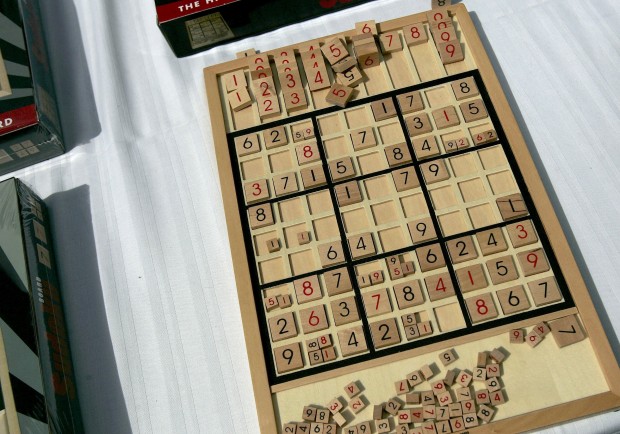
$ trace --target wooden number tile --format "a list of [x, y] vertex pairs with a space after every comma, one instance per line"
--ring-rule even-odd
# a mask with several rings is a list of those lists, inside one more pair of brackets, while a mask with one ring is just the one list
[[259, 101], [268, 98], [273, 98], [277, 97], [277, 93], [273, 77], [267, 77], [255, 80], [252, 81], [252, 86], [255, 98]]
[[517, 257], [524, 275], [529, 276], [547, 271], [551, 268], [550, 267], [545, 254], [541, 248], [533, 250], [519, 253]]
[[493, 408], [483, 404], [479, 406], [479, 410], [477, 414], [478, 418], [486, 422], [490, 422], [494, 415], [496, 410]]
[[463, 414], [463, 420], [465, 429], [466, 428], [473, 428], [479, 426], [479, 421], [477, 415], [474, 413], [471, 413], [467, 414]]
[[279, 239], [278, 238], [274, 238], [267, 241], [267, 246], [269, 253], [273, 253], [277, 252], [281, 250], [282, 245]]
[[466, 299], [466, 303], [472, 323], [477, 323], [491, 319], [496, 318], [498, 314], [496, 307], [491, 294], [483, 294], [478, 296]]
[[392, 31], [379, 34], [379, 40], [382, 53], [391, 53], [396, 51], [400, 51], [403, 49], [403, 45], [399, 35], [398, 31]]
[[403, 114], [407, 114], [423, 110], [425, 106], [420, 91], [413, 91], [398, 95], [397, 94], [397, 99], [400, 109]]
[[320, 160], [320, 156], [317, 145], [316, 141], [311, 141], [300, 144], [295, 147], [297, 158], [299, 165], [303, 165]]
[[406, 261], [401, 264], [401, 270], [403, 274], [403, 276], [407, 276], [415, 273], [415, 266], [413, 262], [411, 261]]
[[297, 233], [297, 240], [299, 245], [303, 245], [308, 244], [311, 240], [311, 233], [308, 231], [302, 231]]
[[333, 399], [327, 406], [330, 412], [333, 414], [339, 413], [344, 407], [344, 406], [341, 400], [343, 398], [339, 397], [336, 397], [338, 398]]
[[416, 253], [420, 267], [421, 271], [425, 272], [437, 269], [445, 266], [445, 260], [440, 244], [434, 244], [416, 249]]
[[375, 426], [377, 434], [382, 434], [389, 433], [391, 430], [390, 420], [386, 418], [387, 419], [382, 419], [378, 420], [375, 422]]
[[318, 409], [317, 412], [315, 421], [319, 423], [328, 423], [329, 421], [329, 411], [326, 409]]
[[467, 137], [462, 137], [443, 141], [444, 147], [447, 153], [454, 152], [458, 150], [463, 149], [469, 147], [469, 141]]
[[544, 337], [551, 331], [550, 329], [545, 322], [541, 322], [541, 323], [536, 324], [533, 329], [533, 331], [537, 333], [539, 336]]
[[413, 45], [417, 45], [428, 41], [428, 34], [427, 34], [423, 23], [414, 23], [403, 27], [403, 32], [405, 39], [406, 44], [409, 46]]
[[475, 391], [474, 395], [477, 406], [478, 405], [490, 404], [490, 395], [488, 391], [489, 390], [483, 389]]
[[356, 174], [355, 168], [351, 157], [346, 157], [336, 160], [332, 160], [329, 164], [330, 175], [333, 181], [337, 181], [355, 176]]
[[456, 111], [453, 106], [448, 106], [433, 111], [432, 114], [437, 129], [443, 129], [454, 126], [460, 124], [460, 120]]
[[525, 221], [511, 224], [507, 226], [508, 234], [512, 244], [516, 248], [517, 248], [537, 242], [538, 238], [536, 232], [530, 219]]
[[304, 361], [301, 350], [300, 343], [296, 342], [291, 344], [276, 348], [274, 348], [275, 363], [277, 372], [281, 374], [302, 368], [304, 367]]
[[259, 152], [261, 149], [259, 140], [258, 136], [255, 132], [254, 134], [252, 134], [241, 136], [234, 139], [236, 152], [239, 157], [241, 157]]
[[249, 220], [251, 229], [258, 229], [264, 227], [269, 226], [274, 224], [274, 218], [271, 205], [269, 204], [265, 204], [252, 207], [248, 209]]
[[538, 334], [535, 330], [532, 330], [531, 332], [526, 335], [525, 340], [528, 345], [533, 348], [537, 346], [544, 338]]
[[245, 76], [244, 70], [239, 70], [226, 74], [224, 77], [224, 81], [227, 92], [231, 92], [237, 89], [242, 88], [246, 88], [248, 85], [247, 80]]
[[354, 297], [348, 297], [340, 299], [331, 301], [331, 309], [335, 325], [338, 326], [351, 323], [359, 320], [359, 313], [357, 307], [356, 302]]
[[360, 67], [364, 69], [378, 66], [380, 63], [381, 58], [380, 58], [378, 49], [373, 38], [369, 43], [357, 45], [355, 45], [355, 51]]
[[393, 288], [398, 308], [402, 310], [425, 303], [424, 302], [424, 297], [418, 280], [411, 280], [394, 286]]
[[446, 244], [453, 264], [457, 264], [471, 260], [476, 259], [478, 255], [472, 236], [464, 237], [448, 241]]
[[420, 166], [426, 185], [444, 181], [450, 178], [450, 175], [448, 171], [446, 166], [445, 161], [440, 159], [432, 162], [425, 163], [420, 165]]
[[443, 352], [439, 355], [439, 358], [443, 365], [446, 366], [454, 362], [458, 359], [458, 357], [454, 349], [450, 349]]
[[[471, 390], [468, 386], [473, 379], [473, 376], [469, 373], [465, 371], [461, 371], [457, 377], [456, 382], [463, 387], [456, 390], [456, 395], [459, 402], [472, 399]], [[465, 405], [464, 410], [465, 412]]]
[[370, 273], [370, 281], [371, 285], [375, 285], [380, 284], [384, 282], [384, 276], [383, 271], [379, 270]]
[[358, 203], [362, 201], [362, 194], [360, 190], [359, 185], [357, 181], [353, 181], [335, 186], [334, 188], [339, 206], [342, 207], [353, 204]]
[[435, 156], [441, 153], [440, 149], [438, 145], [436, 137], [431, 135], [432, 136], [427, 136], [415, 138], [412, 139], [412, 145], [417, 159], [421, 160]]
[[512, 256], [509, 255], [487, 261], [486, 264], [492, 283], [497, 285], [503, 283], [515, 280], [519, 277], [519, 275], [513, 260]]
[[496, 228], [489, 230], [483, 231], [476, 233], [476, 237], [481, 250], [483, 255], [489, 255], [507, 250], [508, 247], [504, 236], [501, 228]]
[[247, 183], [244, 186], [244, 191], [247, 204], [254, 202], [270, 198], [270, 193], [268, 185], [267, 180], [263, 179]]
[[393, 171], [392, 175], [397, 193], [409, 190], [414, 188], [418, 188], [420, 185], [419, 179], [415, 170], [413, 167], [409, 167], [398, 170]]
[[451, 82], [451, 86], [458, 102], [467, 98], [474, 97], [479, 95], [479, 91], [477, 86], [473, 77], [468, 77], [463, 79]]
[[401, 143], [403, 144], [398, 144], [389, 146], [384, 149], [389, 166], [393, 167], [412, 162], [412, 158], [406, 143]]
[[403, 395], [409, 393], [410, 389], [409, 382], [405, 379], [403, 380], [399, 380], [394, 383], [396, 395]]
[[334, 83], [331, 87], [326, 97], [326, 101], [331, 104], [336, 105], [342, 108], [345, 108], [347, 103], [351, 97], [354, 90], [353, 88], [338, 83]]
[[411, 237], [414, 244], [421, 243], [430, 240], [436, 239], [437, 237], [432, 221], [430, 217], [427, 217], [422, 219], [413, 221], [407, 224], [409, 231]]
[[386, 98], [381, 100], [372, 102], [371, 107], [375, 121], [379, 122], [389, 118], [396, 117], [396, 109], [393, 102], [392, 98]]
[[423, 112], [424, 113], [415, 114], [411, 116], [406, 117], [405, 121], [408, 133], [410, 137], [415, 137], [420, 135], [429, 133], [434, 130], [427, 113]]
[[480, 132], [472, 136], [474, 141], [475, 146], [481, 145], [492, 142], [499, 139], [498, 138], [497, 134], [494, 129], [491, 129]]
[[293, 312], [289, 312], [278, 316], [273, 317], [269, 319], [269, 326], [271, 338], [272, 342], [278, 342], [298, 335], [298, 332]]
[[353, 288], [348, 272], [346, 268], [342, 268], [334, 270], [324, 273], [323, 276], [324, 286], [329, 296], [333, 296], [347, 292], [352, 290]]
[[437, 26], [431, 26], [431, 33], [433, 37], [436, 44], [443, 42], [453, 41], [457, 41], [457, 36], [454, 27], [446, 25], [441, 27]]
[[306, 189], [308, 189], [325, 185], [327, 181], [324, 170], [322, 165], [316, 165], [318, 166], [309, 167], [305, 168], [300, 171], [303, 187]]
[[374, 20], [368, 20], [370, 21], [365, 21], [359, 22], [355, 24], [355, 30], [356, 34], [368, 34], [377, 35], [378, 33], [376, 24]]
[[437, 25], [437, 23], [447, 20], [451, 20], [447, 8], [443, 8], [441, 9], [428, 11], [426, 14], [429, 25]]
[[304, 109], [308, 107], [308, 103], [305, 92], [303, 88], [297, 88], [292, 90], [286, 90], [283, 92], [285, 105], [286, 109], [291, 112]]
[[369, 318], [389, 312], [392, 312], [392, 305], [386, 288], [383, 288], [376, 291], [366, 292], [362, 294], [362, 300], [364, 303], [364, 310], [366, 311], [366, 315]]
[[420, 337], [420, 333], [417, 324], [413, 323], [413, 324], [404, 325], [406, 339], [409, 341], [416, 339]]
[[345, 261], [344, 253], [342, 248], [342, 244], [339, 240], [334, 242], [326, 243], [318, 246], [318, 251], [321, 263], [323, 268], [329, 267], [335, 265], [342, 263]]
[[497, 296], [502, 310], [505, 315], [509, 315], [529, 309], [531, 306], [524, 289], [522, 285], [517, 286], [497, 291]]
[[578, 318], [576, 315], [570, 315], [565, 317], [555, 320], [549, 322], [549, 327], [551, 330], [552, 335], [558, 347], [562, 348], [573, 344], [583, 340], [586, 336]]
[[334, 38], [324, 44], [321, 48], [322, 53], [331, 65], [350, 55], [342, 42], [339, 38]]
[[259, 115], [261, 119], [269, 118], [270, 117], [279, 115], [281, 112], [278, 96], [276, 95], [272, 96], [263, 98], [259, 97], [257, 101], [258, 106], [259, 110]]
[[353, 148], [357, 151], [376, 146], [377, 144], [376, 138], [372, 127], [366, 127], [351, 131], [350, 135], [353, 146]]
[[297, 89], [303, 89], [301, 82], [301, 77], [299, 71], [297, 67], [291, 68], [287, 67], [281, 70], [280, 69], [278, 75], [283, 93], [287, 91], [291, 91]]
[[562, 300], [562, 295], [559, 289], [556, 281], [554, 277], [549, 277], [539, 280], [529, 282], [528, 285], [534, 304], [538, 307], [557, 302]]
[[457, 39], [452, 41], [438, 43], [437, 46], [443, 65], [458, 62], [464, 60], [464, 54], [460, 43]]
[[365, 336], [361, 325], [344, 330], [338, 331], [338, 336], [341, 352], [343, 357], [347, 357], [367, 351], [367, 346]]
[[316, 351], [312, 351], [308, 353], [308, 358], [311, 366], [325, 362], [324, 361], [321, 349]]
[[525, 334], [523, 330], [521, 329], [513, 329], [509, 331], [510, 343], [523, 343], [525, 338]]
[[266, 149], [270, 149], [286, 145], [288, 144], [288, 140], [285, 126], [279, 126], [263, 131], [263, 140], [265, 144]]
[[457, 269], [456, 273], [460, 289], [462, 293], [470, 292], [479, 289], [487, 287], [488, 283], [483, 268], [481, 264], [476, 264], [463, 268]]
[[336, 78], [337, 82], [350, 88], [354, 88], [364, 81], [365, 76], [356, 65], [349, 69], [342, 72], [336, 73]]
[[478, 99], [470, 102], [464, 102], [460, 104], [460, 108], [463, 115], [464, 119], [466, 123], [472, 122], [488, 117], [488, 114], [482, 99]]
[[311, 422], [315, 421], [317, 412], [317, 408], [310, 406], [303, 407], [302, 418], [305, 421]]
[[359, 234], [348, 238], [348, 243], [352, 258], [355, 259], [361, 258], [376, 254], [376, 248], [372, 233], [365, 233], [363, 234]]
[[295, 423], [286, 423], [288, 424], [284, 424], [282, 429], [284, 434], [296, 434], [297, 430], [297, 424]]
[[[500, 379], [498, 375], [494, 376], [489, 376], [487, 373], [487, 380], [485, 380], [485, 385], [487, 389], [491, 393], [495, 392], [501, 389], [502, 387], [500, 381]], [[489, 365], [496, 368], [499, 373], [499, 369], [498, 365]]]
[[399, 343], [401, 340], [397, 324], [395, 318], [391, 318], [369, 324], [374, 346], [378, 349]]
[[278, 297], [274, 296], [270, 296], [272, 297], [265, 297], [263, 301], [264, 303], [265, 309], [268, 313], [278, 307], [280, 307], [278, 301]]
[[358, 286], [361, 288], [365, 288], [370, 286], [371, 285], [369, 275], [358, 275], [357, 278]]
[[323, 330], [328, 328], [329, 324], [327, 319], [324, 305], [319, 305], [308, 308], [299, 311], [301, 327], [305, 334]]
[[415, 387], [415, 386], [424, 382], [425, 380], [420, 370], [416, 370], [408, 374], [406, 377], [411, 387]]
[[252, 100], [246, 87], [242, 87], [235, 90], [228, 94], [228, 99], [232, 110], [236, 112], [241, 110], [251, 105], [252, 104]]
[[295, 280], [293, 283], [297, 299], [298, 304], [302, 304], [322, 298], [323, 294], [322, 295], [321, 287], [319, 281], [318, 276], [314, 275], [309, 277], [301, 279]]
[[352, 56], [347, 56], [339, 61], [332, 65], [332, 69], [337, 73], [341, 73], [346, 71], [357, 65], [357, 60]]
[[425, 282], [429, 296], [430, 301], [435, 301], [450, 297], [455, 296], [455, 292], [454, 288], [450, 274], [446, 272], [447, 273], [443, 273], [431, 276], [425, 278]]
[[450, 418], [450, 426], [452, 430], [453, 433], [461, 432], [465, 427], [464, 421], [463, 417], [458, 417], [454, 418]]
[[297, 176], [295, 172], [290, 172], [292, 173], [288, 173], [274, 176], [273, 179], [274, 191], [276, 196], [281, 196], [299, 191], [299, 187], [297, 179]]
[[349, 399], [351, 399], [355, 397], [361, 393], [361, 390], [359, 386], [356, 381], [355, 381], [348, 384], [344, 387], [344, 390], [347, 395]]
[[393, 255], [395, 256], [390, 256], [385, 259], [388, 270], [389, 276], [390, 274], [390, 279], [395, 280], [400, 279], [398, 278], [404, 277], [401, 266], [401, 258], [397, 255]]
[[278, 306], [283, 309], [287, 308], [292, 306], [292, 299], [289, 293], [284, 295], [281, 295], [277, 296], [277, 298]]

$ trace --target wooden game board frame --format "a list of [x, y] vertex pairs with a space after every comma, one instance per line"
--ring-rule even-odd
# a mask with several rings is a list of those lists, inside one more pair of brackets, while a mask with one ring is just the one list
[[4, 59], [0, 49], [0, 98], [11, 95], [12, 91], [9, 80]]
[[[513, 317], [505, 324], [462, 336], [442, 338], [421, 348], [408, 350], [357, 363], [353, 369], [347, 364], [327, 372], [305, 374], [283, 384], [275, 384], [272, 380], [263, 342], [265, 330], [261, 330], [258, 314], [262, 301], [259, 294], [253, 292], [252, 272], [248, 258], [252, 258], [252, 248], [244, 234], [240, 210], [243, 205], [239, 183], [233, 176], [234, 170], [230, 155], [223, 110], [219, 95], [218, 76], [245, 67], [246, 59], [239, 59], [205, 69], [205, 79], [224, 204], [244, 331], [261, 430], [264, 434], [278, 432], [272, 396], [279, 391], [338, 376], [355, 370], [376, 366], [467, 341], [472, 341], [505, 332], [509, 329], [571, 314], [579, 313], [608, 386], [609, 392], [535, 411], [520, 416], [492, 422], [493, 429], [499, 432], [529, 430], [601, 412], [620, 407], [620, 370], [556, 215], [502, 89], [465, 6], [460, 4], [450, 8], [450, 12], [458, 18], [461, 31], [466, 37], [477, 71], [460, 74], [479, 76], [487, 91], [480, 93], [491, 102], [487, 107], [494, 124], [500, 137], [504, 136], [514, 158], [510, 166], [518, 169], [525, 187], [522, 191], [528, 203], [534, 203], [535, 207], [528, 206], [532, 214], [541, 223], [548, 238], [545, 250], [557, 259], [558, 278], [565, 277], [569, 291], [564, 291], [565, 303], [559, 311], [557, 306], [547, 310], [540, 309], [525, 315], [518, 321]], [[424, 13], [380, 23], [382, 31], [396, 30], [412, 22], [427, 21]], [[317, 115], [313, 112], [284, 119], [281, 124], [290, 123]], [[279, 124], [275, 122], [263, 124], [253, 129], [257, 131]], [[468, 431], [481, 432], [490, 427], [484, 425]], [[449, 82], [460, 75], [454, 75], [436, 82]], [[429, 86], [433, 81], [410, 87], [414, 89]], [[400, 89], [380, 96], [392, 95], [407, 90]], [[311, 42], [328, 41], [334, 34]], [[363, 102], [373, 101], [373, 97], [368, 97]], [[343, 34], [351, 37], [353, 31]], [[243, 132], [254, 131], [251, 127]], [[321, 109], [327, 113], [332, 109]]]

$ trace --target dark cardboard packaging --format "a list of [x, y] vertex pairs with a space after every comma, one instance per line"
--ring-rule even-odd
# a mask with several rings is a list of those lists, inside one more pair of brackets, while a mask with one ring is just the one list
[[0, 175], [43, 161], [63, 153], [64, 149], [49, 59], [44, 37], [38, 0], [0, 0], [0, 79]]
[[67, 333], [57, 277], [46, 206], [30, 189], [17, 179], [13, 178], [0, 183], [0, 385], [1, 389], [0, 432], [17, 433], [54, 433], [71, 434], [84, 432], [78, 401]]
[[212, 47], [272, 30], [294, 23], [371, 1], [370, 0], [203, 0], [155, 0], [158, 24], [172, 49], [179, 58], [203, 51]]

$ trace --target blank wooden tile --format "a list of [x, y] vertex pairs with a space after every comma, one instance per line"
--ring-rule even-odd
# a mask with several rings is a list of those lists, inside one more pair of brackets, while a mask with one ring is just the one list
[[532, 348], [537, 346], [544, 339], [534, 330], [533, 330], [527, 334], [525, 338], [525, 342]]
[[353, 181], [338, 185], [334, 188], [339, 206], [342, 207], [353, 204], [358, 203], [362, 201], [362, 194], [360, 190], [359, 185], [357, 181]]
[[474, 324], [491, 319], [496, 318], [498, 314], [496, 307], [491, 294], [483, 294], [465, 300], [468, 308], [471, 320]]
[[438, 145], [437, 140], [435, 136], [425, 136], [412, 139], [412, 144], [416, 157], [420, 160], [438, 155], [441, 153], [440, 149]]
[[551, 330], [552, 335], [558, 347], [562, 348], [581, 341], [587, 337], [577, 316], [575, 315], [570, 315], [565, 317], [550, 321], [548, 325]]
[[428, 217], [421, 219], [412, 221], [407, 224], [409, 231], [411, 237], [414, 244], [416, 244], [437, 238], [433, 223], [430, 217]]
[[389, 118], [396, 117], [396, 109], [393, 102], [392, 98], [386, 98], [381, 100], [372, 102], [371, 104], [371, 108], [375, 121], [379, 122]]
[[261, 149], [258, 134], [254, 133], [249, 135], [240, 136], [234, 139], [236, 152], [239, 157], [241, 157], [259, 152]]
[[372, 127], [365, 127], [355, 130], [351, 131], [350, 135], [354, 149], [357, 151], [376, 146], [377, 144], [374, 132]]
[[[341, 73], [344, 72], [357, 65], [357, 60], [352, 56], [347, 56], [332, 65], [332, 69], [337, 73]], [[343, 84], [347, 84], [345, 83], [340, 83]]]
[[370, 323], [370, 327], [372, 338], [375, 348], [379, 349], [382, 348], [399, 343], [401, 341], [397, 323], [393, 317], [379, 322]]
[[456, 274], [461, 292], [465, 293], [487, 287], [488, 283], [483, 268], [481, 264], [476, 264], [462, 268], [456, 270]]
[[552, 276], [550, 277], [530, 282], [529, 281], [528, 285], [534, 304], [538, 307], [557, 302], [562, 300], [562, 295], [557, 285], [556, 279]]
[[400, 109], [403, 114], [407, 114], [423, 110], [425, 106], [420, 91], [414, 91], [401, 94], [396, 96]]
[[[460, 369], [451, 369], [447, 371], [445, 376], [443, 380], [446, 385], [452, 387], [454, 384], [457, 376], [460, 371], [458, 370]], [[458, 360], [458, 354], [456, 357], [457, 357]]]
[[299, 187], [296, 174], [295, 172], [292, 172], [284, 174], [276, 175], [273, 177], [274, 191], [276, 196], [281, 196], [299, 191]]
[[389, 31], [391, 32], [380, 33], [379, 38], [380, 45], [382, 53], [391, 53], [396, 51], [400, 51], [403, 49], [403, 45], [399, 35], [398, 31]]
[[441, 60], [444, 65], [462, 61], [464, 58], [464, 54], [460, 43], [457, 39], [456, 41], [441, 42], [437, 44], [437, 48], [439, 52]]
[[318, 246], [318, 252], [322, 267], [324, 268], [328, 267], [345, 262], [344, 253], [342, 249], [342, 243], [339, 241], [332, 242], [326, 243]]
[[302, 368], [304, 365], [304, 361], [299, 343], [297, 342], [277, 348], [274, 348], [274, 355], [277, 373], [281, 374]]
[[468, 77], [463, 79], [451, 82], [451, 86], [458, 102], [467, 98], [474, 97], [479, 95], [479, 91], [473, 77]]
[[330, 64], [333, 64], [344, 58], [349, 55], [348, 51], [339, 38], [335, 38], [327, 42], [320, 48], [323, 54]]
[[511, 224], [506, 227], [510, 239], [513, 246], [517, 248], [527, 245], [532, 244], [538, 241], [538, 237], [534, 228], [531, 220], [527, 220], [525, 221]]
[[343, 413], [337, 413], [333, 415], [333, 419], [336, 424], [341, 427], [347, 423], [347, 422], [346, 418], [341, 414]]
[[272, 225], [275, 223], [271, 205], [269, 204], [260, 205], [248, 208], [248, 212], [250, 227], [252, 229], [257, 229]]
[[454, 362], [458, 359], [458, 357], [454, 349], [452, 348], [451, 348], [439, 354], [439, 358], [443, 365], [444, 366], [446, 366]]
[[[479, 351], [477, 358], [476, 367], [481, 368], [485, 368], [488, 363], [488, 352], [486, 351], [481, 351], [480, 353]], [[474, 378], [475, 380], [475, 376], [474, 374]]]
[[497, 296], [504, 315], [508, 315], [528, 310], [531, 306], [522, 285], [517, 286], [497, 291]]
[[333, 296], [347, 292], [352, 290], [352, 284], [350, 280], [349, 274], [346, 268], [341, 268], [334, 270], [330, 271], [323, 274], [323, 279], [325, 286], [325, 288], [329, 296]]
[[482, 99], [475, 99], [477, 100], [464, 102], [459, 105], [461, 111], [464, 119], [467, 123], [476, 121], [488, 117], [488, 114]]
[[450, 175], [446, 167], [444, 160], [435, 160], [435, 161], [422, 164], [420, 166], [426, 185], [432, 184], [438, 182], [444, 181], [450, 178]]
[[348, 297], [332, 301], [331, 302], [331, 309], [335, 325], [339, 326], [353, 322], [358, 321], [359, 319], [359, 313], [357, 307], [356, 302], [354, 297]]
[[273, 317], [268, 320], [271, 339], [274, 343], [279, 341], [294, 337], [298, 335], [298, 331], [293, 311]]
[[421, 289], [419, 280], [410, 280], [393, 286], [393, 289], [398, 307], [401, 310], [416, 306], [424, 303], [424, 297]]
[[446, 244], [453, 264], [457, 264], [468, 261], [474, 259], [478, 257], [478, 255], [472, 236], [467, 236], [447, 241]]
[[537, 274], [548, 271], [550, 267], [543, 249], [539, 248], [534, 250], [518, 253], [517, 257], [524, 275], [529, 276]]
[[445, 272], [447, 273], [443, 273], [431, 276], [425, 278], [425, 282], [430, 300], [435, 301], [450, 297], [455, 295], [455, 292], [452, 280], [449, 273]]
[[381, 289], [363, 293], [362, 298], [366, 315], [369, 318], [387, 313], [392, 311], [392, 307], [388, 293], [387, 288], [383, 288]]
[[366, 75], [356, 66], [354, 66], [349, 69], [342, 72], [336, 73], [336, 78], [337, 82], [350, 88], [354, 88], [364, 81]]
[[405, 121], [408, 133], [410, 137], [414, 137], [429, 133], [434, 130], [427, 113], [420, 113], [405, 117]]
[[432, 245], [421, 247], [416, 250], [416, 254], [421, 271], [425, 272], [437, 269], [445, 266], [445, 260], [440, 244], [432, 244]]
[[512, 256], [508, 255], [490, 260], [486, 262], [487, 269], [490, 277], [493, 284], [498, 284], [503, 283], [517, 279], [519, 275], [513, 260]]
[[329, 328], [329, 323], [326, 316], [324, 304], [311, 307], [299, 311], [301, 328], [305, 334], [311, 333]]
[[250, 203], [270, 198], [270, 192], [266, 178], [261, 180], [254, 181], [244, 184], [244, 191], [246, 199], [246, 203]]
[[504, 251], [508, 248], [506, 241], [501, 228], [497, 228], [489, 230], [483, 231], [476, 233], [477, 240], [483, 255], [488, 255]]
[[355, 168], [351, 157], [345, 157], [329, 162], [330, 177], [331, 175], [332, 180], [337, 181], [355, 176], [356, 174]]
[[298, 145], [295, 147], [297, 158], [299, 165], [302, 165], [320, 160], [320, 155], [316, 141], [309, 141]]
[[412, 158], [406, 143], [402, 143], [385, 147], [384, 149], [389, 167], [393, 167], [412, 162]]
[[315, 166], [303, 168], [300, 172], [302, 180], [302, 183], [305, 189], [308, 189], [321, 186], [326, 184], [327, 182], [324, 171], [322, 165]]
[[367, 351], [367, 347], [365, 338], [362, 327], [361, 325], [344, 330], [338, 331], [338, 337], [340, 345], [340, 350], [343, 357], [347, 357]]
[[392, 171], [392, 175], [397, 193], [398, 192], [406, 191], [420, 186], [419, 179], [415, 170], [413, 167], [408, 167]]
[[242, 87], [235, 90], [228, 94], [228, 99], [232, 110], [236, 112], [241, 110], [251, 105], [252, 104], [252, 100], [246, 87]]
[[428, 41], [428, 34], [427, 34], [423, 23], [414, 23], [403, 27], [403, 32], [406, 42], [408, 46], [424, 43]]
[[269, 253], [271, 253], [278, 252], [281, 248], [282, 246], [280, 241], [278, 238], [275, 238], [271, 239], [266, 242]]
[[433, 111], [432, 114], [437, 129], [444, 129], [450, 127], [455, 126], [460, 124], [460, 120], [456, 111], [453, 106], [448, 106]]
[[353, 259], [357, 259], [376, 254], [376, 248], [372, 233], [365, 233], [352, 236], [348, 238], [348, 243], [350, 252]]
[[293, 284], [298, 304], [302, 304], [319, 299], [323, 296], [319, 280], [317, 275], [313, 275], [311, 276], [293, 281]]
[[347, 103], [352, 96], [354, 89], [350, 87], [338, 83], [334, 83], [331, 87], [326, 97], [326, 101], [331, 104], [336, 105], [342, 108], [345, 108]]
[[288, 144], [288, 139], [285, 126], [279, 126], [263, 131], [263, 140], [265, 144], [266, 149], [270, 149], [286, 145]]

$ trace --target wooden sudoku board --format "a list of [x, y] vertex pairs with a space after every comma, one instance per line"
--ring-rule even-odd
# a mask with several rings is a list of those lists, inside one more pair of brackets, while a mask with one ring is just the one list
[[[514, 118], [465, 6], [460, 5], [380, 23], [360, 23], [356, 30], [242, 58], [205, 69], [206, 86], [242, 318], [262, 433], [365, 434], [369, 432], [517, 432], [620, 407], [620, 372], [567, 243]], [[491, 359], [478, 356], [494, 349]]]

